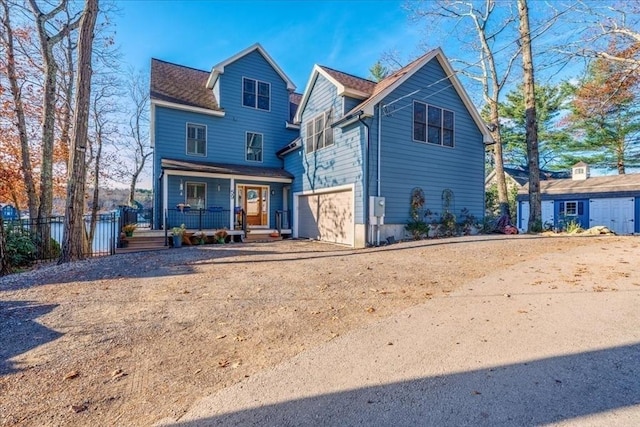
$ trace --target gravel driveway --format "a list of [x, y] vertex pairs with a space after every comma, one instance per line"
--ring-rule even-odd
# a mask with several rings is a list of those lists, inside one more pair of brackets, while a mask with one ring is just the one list
[[[506, 409], [489, 410], [492, 396], [497, 395], [502, 381], [489, 381], [492, 387], [481, 389], [483, 377], [513, 378], [521, 364], [535, 361], [536, 373], [548, 370], [557, 356], [567, 370], [573, 361], [619, 362], [629, 355], [638, 355], [640, 278], [636, 269], [639, 241], [633, 237], [480, 236], [399, 243], [388, 247], [354, 250], [307, 241], [205, 246], [110, 257], [45, 268], [0, 280], [0, 425], [148, 425], [159, 421], [234, 424], [239, 414], [260, 425], [266, 420], [312, 424], [324, 418], [330, 423], [371, 424], [366, 413], [397, 414], [406, 389], [409, 400], [421, 393], [438, 398], [446, 412], [467, 417], [448, 419], [489, 424], [509, 419]], [[528, 419], [530, 423], [563, 421], [613, 410], [619, 422], [625, 409], [640, 403], [638, 381], [622, 384], [626, 393], [588, 411], [570, 410], [564, 415]], [[565, 329], [572, 332], [568, 339], [537, 342], [535, 336], [553, 337]], [[637, 379], [639, 357], [634, 359], [633, 371], [621, 370], [628, 378]], [[537, 374], [513, 386], [536, 387]], [[471, 411], [473, 399], [485, 399], [486, 409]], [[277, 412], [247, 410], [258, 405], [271, 405]], [[633, 312], [618, 304], [622, 299], [633, 305]], [[441, 381], [458, 386], [432, 388]], [[560, 376], [550, 384], [568, 385]], [[541, 388], [546, 394], [554, 390], [545, 382]], [[581, 381], [587, 391], [596, 383]], [[447, 395], [461, 402], [452, 407]], [[309, 418], [296, 418], [306, 408]], [[571, 407], [593, 401], [584, 398]], [[410, 352], [416, 345], [425, 351]]]

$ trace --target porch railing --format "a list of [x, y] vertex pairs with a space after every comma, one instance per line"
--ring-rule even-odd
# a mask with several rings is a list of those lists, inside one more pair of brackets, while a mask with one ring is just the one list
[[279, 233], [284, 229], [291, 229], [290, 211], [280, 210], [275, 211], [276, 227]]
[[230, 210], [219, 207], [212, 207], [204, 209], [181, 209], [175, 208], [166, 210], [166, 217], [167, 225], [166, 229], [168, 230], [174, 227], [180, 227], [183, 223], [187, 229], [194, 229], [198, 230], [209, 229], [220, 229], [229, 228], [230, 218]]

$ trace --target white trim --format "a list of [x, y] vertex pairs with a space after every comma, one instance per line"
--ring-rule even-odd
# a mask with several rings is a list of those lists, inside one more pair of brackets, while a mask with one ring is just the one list
[[[242, 76], [241, 97], [241, 106], [247, 108], [251, 108], [255, 110], [263, 111], [267, 112], [271, 112], [271, 102], [272, 98], [271, 83], [266, 81], [259, 80], [255, 78], [250, 77]], [[244, 83], [245, 79], [248, 80], [253, 80], [255, 83], [255, 106], [249, 106], [244, 104]], [[258, 85], [260, 83], [267, 84], [269, 87], [269, 108], [267, 110], [258, 107], [258, 92], [259, 94]]]
[[236, 204], [235, 189], [234, 191], [235, 185], [235, 179], [232, 177], [230, 180], [230, 215], [230, 224], [229, 229], [231, 230], [235, 230], [235, 208]]
[[[235, 200], [235, 204], [238, 204], [239, 187], [243, 187], [243, 203], [241, 207], [244, 209], [247, 202], [244, 197], [244, 187], [251, 187], [260, 188], [260, 192], [262, 193], [264, 190], [266, 187], [266, 210], [267, 224], [258, 226], [254, 225], [250, 226], [253, 228], [266, 229], [271, 229], [270, 223], [271, 217], [270, 207], [271, 203], [271, 192], [270, 185], [238, 183], [235, 187], [235, 191], [236, 195]], [[265, 207], [263, 205], [262, 208], [261, 214], [265, 211]], [[263, 194], [260, 194], [261, 199]], [[248, 224], [244, 225], [248, 227]]]
[[[207, 157], [208, 147], [208, 130], [207, 125], [193, 122], [185, 122], [185, 156], [202, 157]], [[205, 137], [205, 150], [204, 154], [196, 153], [188, 153], [188, 131], [189, 125], [196, 126], [200, 126], [204, 127]]]
[[176, 170], [164, 169], [164, 173], [168, 175], [176, 175], [197, 177], [210, 178], [233, 179], [239, 180], [254, 181], [285, 183], [290, 183], [294, 180], [290, 178], [260, 177], [242, 175], [226, 174], [203, 172], [186, 171]]
[[168, 206], [168, 174], [164, 173], [162, 176], [162, 186], [163, 190], [162, 195], [163, 195], [162, 200], [162, 210], [161, 210], [163, 230], [166, 230], [166, 218], [165, 211], [167, 210]]
[[[264, 145], [265, 147], [264, 135], [263, 133], [250, 131], [245, 131], [245, 138], [244, 149], [245, 161], [253, 163], [263, 163], [264, 157]], [[247, 152], [248, 149], [247, 144], [248, 140], [247, 142], [248, 134], [251, 133], [255, 135], [260, 135], [261, 137], [261, 160], [251, 160], [247, 158], [248, 153]]]
[[354, 98], [363, 100], [368, 99], [370, 95], [364, 92], [349, 88], [340, 83], [318, 65], [315, 64], [299, 105], [294, 121], [297, 122], [302, 122], [302, 113], [307, 103], [313, 86], [319, 74], [324, 77], [337, 88], [337, 96], [348, 96]]
[[285, 121], [285, 127], [286, 129], [295, 130], [300, 130], [301, 128], [300, 124], [296, 124]]
[[355, 245], [356, 204], [355, 187], [355, 183], [348, 184], [337, 186], [324, 188], [316, 190], [305, 190], [293, 193], [294, 214], [292, 220], [292, 235], [295, 239], [299, 237], [298, 231], [299, 221], [298, 217], [300, 212], [299, 205], [299, 198], [302, 197], [312, 195], [333, 193], [347, 191], [351, 191], [352, 197], [352, 205], [353, 209], [351, 226], [353, 231], [353, 239], [350, 244], [353, 248]]
[[154, 149], [155, 145], [155, 106], [154, 102], [151, 102], [150, 107], [150, 148]]
[[185, 181], [184, 184], [184, 201], [185, 205], [190, 203], [187, 203], [188, 191], [188, 187], [190, 184], [193, 185], [203, 185], [204, 187], [204, 201], [203, 206], [199, 208], [202, 209], [206, 209], [207, 203], [207, 183], [205, 182], [189, 181]]
[[494, 143], [486, 124], [482, 118], [463, 87], [451, 65], [445, 56], [441, 48], [437, 48], [432, 51], [423, 57], [420, 62], [412, 67], [411, 71], [407, 73], [392, 84], [370, 98], [366, 101], [363, 109], [366, 115], [373, 116], [375, 105], [386, 97], [395, 90], [424, 66], [433, 59], [437, 59], [454, 88], [460, 97], [476, 125], [482, 134], [484, 144]]
[[154, 105], [169, 108], [185, 111], [194, 112], [213, 116], [218, 117], [225, 117], [225, 112], [198, 107], [190, 106], [171, 102], [151, 99], [151, 105]]
[[206, 83], [207, 88], [212, 89], [220, 74], [224, 74], [225, 67], [256, 50], [261, 54], [264, 58], [276, 72], [285, 82], [289, 91], [295, 91], [296, 87], [294, 84], [268, 53], [264, 49], [259, 43], [256, 43], [239, 52], [227, 59], [219, 63], [213, 67], [210, 75]]

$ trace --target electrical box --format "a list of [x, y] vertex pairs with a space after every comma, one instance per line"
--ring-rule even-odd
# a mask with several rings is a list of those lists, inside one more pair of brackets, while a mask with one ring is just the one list
[[369, 202], [370, 200], [369, 206], [370, 222], [373, 224], [384, 224], [383, 218], [384, 220], [386, 206], [386, 202], [384, 197], [379, 197], [371, 196]]

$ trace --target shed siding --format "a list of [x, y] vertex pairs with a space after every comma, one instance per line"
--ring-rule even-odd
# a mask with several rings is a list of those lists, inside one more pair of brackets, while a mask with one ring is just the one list
[[[483, 137], [461, 99], [446, 77], [445, 72], [436, 60], [432, 60], [382, 101], [381, 105], [391, 104], [382, 110], [381, 129], [381, 194], [387, 201], [385, 223], [405, 224], [409, 219], [409, 206], [411, 190], [418, 186], [425, 192], [426, 202], [424, 208], [442, 214], [442, 192], [446, 189], [452, 189], [454, 196], [452, 211], [458, 217], [462, 208], [467, 208], [477, 219], [484, 217], [484, 150]], [[413, 100], [422, 102], [454, 112], [454, 148], [413, 141]], [[372, 127], [372, 171], [376, 170], [377, 155], [378, 121], [375, 116]], [[376, 177], [371, 180], [371, 194], [376, 194]], [[413, 95], [408, 95], [417, 90], [421, 90]]]

